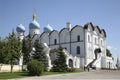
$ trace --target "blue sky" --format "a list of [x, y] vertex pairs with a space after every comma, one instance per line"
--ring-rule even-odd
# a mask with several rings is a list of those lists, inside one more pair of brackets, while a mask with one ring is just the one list
[[11, 32], [13, 28], [16, 29], [17, 25], [21, 23], [25, 26], [26, 30], [25, 34], [27, 35], [29, 30], [29, 24], [32, 20], [32, 16], [35, 8], [37, 16], [37, 21], [39, 22], [41, 27], [40, 28], [41, 32], [43, 31], [43, 27], [47, 25], [49, 23], [55, 30], [59, 30], [66, 26], [66, 22], [69, 21], [71, 22], [72, 26], [78, 25], [82, 25], [82, 26], [88, 22], [92, 22], [94, 24], [92, 25], [97, 25], [101, 28], [105, 29], [107, 34], [107, 45], [113, 54], [113, 56], [117, 56], [120, 55], [120, 49], [119, 51], [120, 45], [120, 34], [119, 36], [120, 28], [120, 0], [0, 0], [0, 36], [5, 37], [9, 35], [7, 34]]

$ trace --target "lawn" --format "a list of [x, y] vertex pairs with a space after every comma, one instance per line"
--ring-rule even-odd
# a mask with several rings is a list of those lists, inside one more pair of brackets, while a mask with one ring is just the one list
[[[30, 77], [28, 74], [28, 72], [12, 72], [14, 73], [7, 72], [3, 72], [5, 73], [0, 73], [0, 79], [8, 79], [17, 78]], [[49, 75], [62, 74], [72, 73], [79, 72], [83, 72], [83, 69], [76, 69], [76, 71], [74, 72], [45, 72], [41, 75]]]
[[6, 72], [2, 72], [4, 73], [0, 73], [0, 79], [6, 79], [17, 78], [28, 77], [28, 73], [26, 72], [12, 72], [14, 73]]

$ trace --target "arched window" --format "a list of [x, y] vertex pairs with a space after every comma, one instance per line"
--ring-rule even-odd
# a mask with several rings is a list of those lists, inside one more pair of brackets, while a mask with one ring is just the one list
[[67, 50], [66, 46], [64, 49]]
[[69, 59], [69, 67], [71, 67], [72, 69], [73, 65], [73, 60], [71, 59]]
[[97, 44], [97, 38], [95, 38], [95, 44]]
[[101, 46], [103, 46], [102, 39], [101, 41]]
[[56, 46], [57, 42], [57, 39], [54, 39], [54, 43]]
[[79, 43], [80, 39], [80, 35], [77, 36], [77, 40]]
[[90, 35], [88, 35], [88, 42], [90, 42]]
[[76, 50], [77, 54], [80, 54], [80, 46], [77, 46]]

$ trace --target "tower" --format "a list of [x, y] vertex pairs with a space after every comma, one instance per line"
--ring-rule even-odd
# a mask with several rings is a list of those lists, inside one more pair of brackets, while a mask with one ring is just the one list
[[[21, 24], [19, 24], [16, 29], [18, 38], [22, 41], [24, 38], [25, 27]], [[21, 56], [19, 60], [19, 65], [22, 65], [23, 63], [23, 56]]]
[[24, 36], [25, 28], [22, 24], [19, 24], [16, 29], [18, 38], [21, 40], [23, 40]]
[[32, 16], [33, 20], [29, 25], [29, 34], [32, 36], [36, 34], [40, 34], [40, 25], [36, 20], [36, 15], [34, 11], [33, 18]]
[[66, 23], [68, 29], [71, 30], [71, 23], [69, 22]]

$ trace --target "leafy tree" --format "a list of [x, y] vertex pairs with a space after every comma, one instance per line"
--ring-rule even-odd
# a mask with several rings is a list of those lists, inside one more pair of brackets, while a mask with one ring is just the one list
[[14, 34], [14, 30], [11, 35], [10, 33], [9, 36], [7, 39], [8, 40], [6, 48], [7, 54], [6, 59], [9, 64], [10, 62], [11, 68], [11, 72], [12, 72], [14, 64], [18, 61], [21, 56], [21, 51], [22, 45], [19, 39], [17, 38], [15, 32]]
[[106, 54], [107, 56], [112, 57], [112, 55], [109, 49], [106, 49]]
[[39, 39], [36, 39], [34, 45], [35, 50], [33, 55], [33, 59], [43, 62], [44, 66], [44, 71], [47, 67], [47, 59], [46, 55], [44, 51], [44, 46], [43, 48], [42, 44]]
[[66, 56], [64, 52], [63, 53], [63, 48], [61, 47], [60, 46], [57, 52], [58, 53], [57, 58], [54, 62], [53, 65], [52, 71], [57, 72], [66, 72], [68, 68], [68, 66], [66, 64]]

